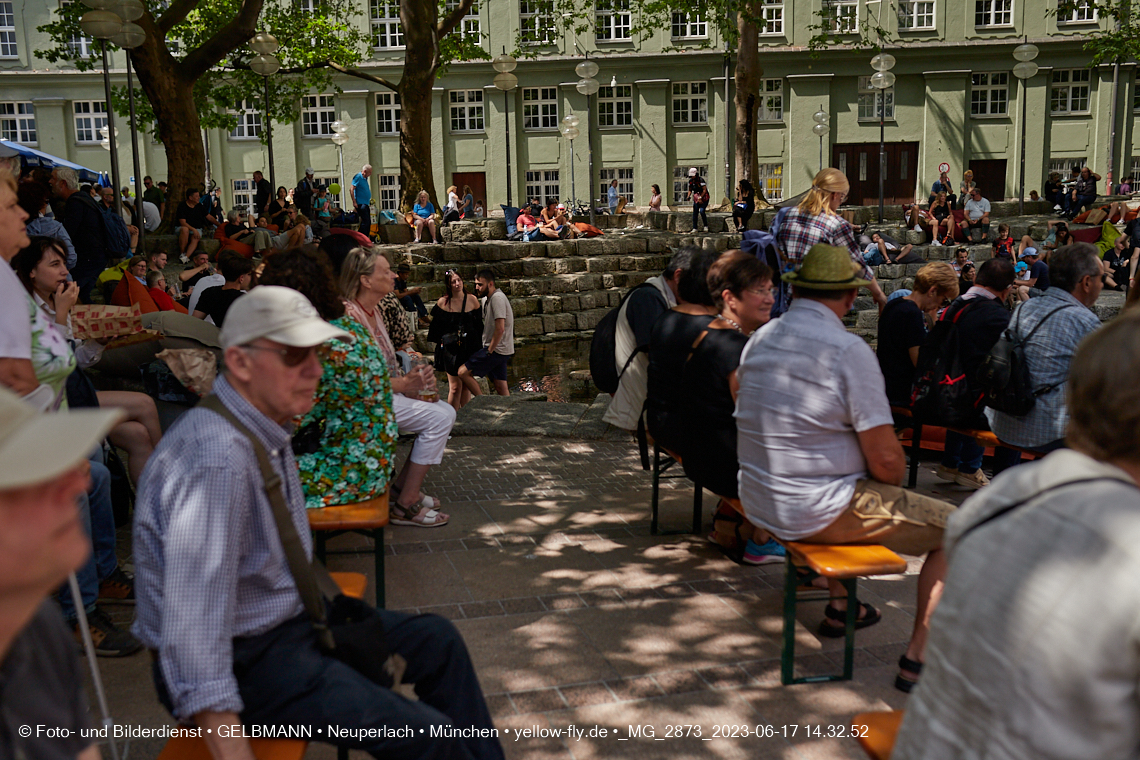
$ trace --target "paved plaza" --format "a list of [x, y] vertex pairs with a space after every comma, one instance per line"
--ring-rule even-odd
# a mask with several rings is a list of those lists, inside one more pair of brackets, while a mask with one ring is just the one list
[[[511, 436], [491, 434], [453, 437], [443, 464], [432, 469], [424, 489], [444, 500], [452, 522], [443, 528], [390, 527], [386, 532], [387, 607], [442, 615], [454, 621], [467, 642], [496, 723], [509, 760], [587, 760], [591, 758], [862, 758], [855, 741], [828, 737], [829, 727], [844, 727], [857, 712], [904, 707], [906, 697], [891, 685], [913, 621], [916, 560], [906, 574], [860, 582], [860, 596], [882, 610], [883, 622], [857, 634], [855, 681], [785, 687], [779, 683], [783, 566], [743, 567], [729, 561], [701, 535], [650, 536], [650, 475], [640, 469], [635, 444], [623, 434], [594, 439]], [[149, 658], [142, 654], [124, 660], [99, 660], [116, 721], [151, 728], [171, 722], [154, 697]], [[822, 603], [800, 604], [797, 674], [833, 672], [841, 668], [843, 639], [821, 639], [813, 633], [822, 616]], [[692, 488], [685, 479], [663, 485], [663, 528], [682, 528], [690, 521]], [[368, 573], [373, 595], [372, 559], [366, 539], [345, 536], [330, 546], [361, 549], [361, 554], [332, 557], [331, 569]], [[960, 502], [969, 492], [934, 479], [925, 465], [919, 489]], [[774, 737], [721, 738], [728, 728], [773, 726]], [[162, 740], [134, 740], [128, 758], [157, 757]], [[460, 414], [461, 423], [503, 401], [487, 399]], [[333, 747], [312, 744], [307, 758], [335, 758]], [[561, 732], [562, 737], [518, 735], [516, 731]], [[706, 524], [716, 498], [705, 494]], [[124, 623], [131, 609], [119, 606], [115, 618]], [[517, 401], [556, 412], [556, 404]], [[588, 736], [595, 727], [607, 729], [606, 738]], [[641, 739], [628, 736], [635, 726], [645, 727]], [[569, 726], [588, 735], [568, 738]]]

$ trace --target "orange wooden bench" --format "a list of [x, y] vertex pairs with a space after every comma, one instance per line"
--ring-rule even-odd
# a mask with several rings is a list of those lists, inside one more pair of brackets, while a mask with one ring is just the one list
[[905, 711], [887, 711], [885, 712], [871, 712], [858, 714], [852, 720], [852, 728], [857, 741], [871, 760], [889, 760]]
[[344, 533], [355, 532], [371, 537], [375, 543], [373, 548], [376, 578], [376, 606], [383, 609], [385, 605], [384, 549], [383, 530], [389, 523], [389, 493], [385, 492], [379, 497], [367, 501], [349, 505], [326, 507], [307, 510], [309, 525], [314, 534], [316, 555], [324, 563], [328, 554], [357, 554], [356, 550], [328, 550], [325, 545], [329, 539]]

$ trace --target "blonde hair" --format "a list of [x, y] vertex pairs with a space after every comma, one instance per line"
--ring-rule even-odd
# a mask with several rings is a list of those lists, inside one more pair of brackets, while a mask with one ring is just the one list
[[360, 278], [364, 276], [370, 276], [374, 271], [379, 255], [373, 248], [358, 247], [349, 251], [341, 267], [340, 285], [340, 293], [343, 298], [350, 300], [356, 297], [361, 285]]
[[836, 213], [830, 207], [830, 194], [844, 192], [845, 188], [849, 188], [849, 183], [845, 175], [837, 169], [828, 167], [819, 172], [813, 179], [811, 188], [798, 206], [799, 210], [812, 215], [827, 215]]
[[446, 192], [449, 194], [458, 192], [457, 191], [457, 186], [453, 185], [448, 187]]
[[959, 293], [959, 275], [948, 262], [939, 261], [927, 264], [918, 271], [915, 277], [914, 290], [920, 293], [927, 293], [933, 290], [950, 299], [956, 298]]
[[295, 224], [302, 224], [306, 226], [310, 226], [311, 224], [310, 220], [306, 216], [302, 214], [298, 214], [295, 218]]

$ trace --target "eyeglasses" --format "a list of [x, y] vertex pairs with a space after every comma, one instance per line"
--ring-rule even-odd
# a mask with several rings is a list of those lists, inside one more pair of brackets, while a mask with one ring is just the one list
[[745, 289], [747, 292], [757, 296], [761, 296], [769, 294], [772, 292], [772, 286], [765, 288], [749, 288]]
[[281, 358], [284, 365], [291, 368], [296, 367], [304, 362], [317, 351], [318, 346], [302, 347], [295, 347], [275, 348], [266, 346], [250, 345], [244, 345], [240, 347], [247, 350], [259, 350], [266, 351], [278, 354]]
[[844, 201], [848, 198], [849, 194], [848, 192], [844, 192], [840, 193], [833, 193], [838, 196], [840, 201]]

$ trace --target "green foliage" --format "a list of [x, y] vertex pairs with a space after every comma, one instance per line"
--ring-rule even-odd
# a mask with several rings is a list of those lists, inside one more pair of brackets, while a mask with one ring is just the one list
[[1078, 0], [1069, 0], [1058, 5], [1057, 9], [1048, 11], [1052, 15], [1068, 15], [1078, 7], [1090, 6], [1095, 10], [1100, 21], [1106, 23], [1107, 28], [1088, 32], [1083, 30], [1079, 33], [1088, 37], [1083, 48], [1092, 53], [1091, 66], [1114, 62], [1118, 60], [1140, 59], [1140, 6], [1131, 0], [1106, 0], [1102, 2], [1082, 2]]
[[[489, 60], [493, 57], [493, 53], [489, 54], [482, 46], [490, 36], [484, 31], [477, 35], [472, 31], [464, 29], [462, 20], [458, 27], [450, 34], [440, 40], [440, 54], [441, 62], [437, 72], [437, 79], [445, 77], [450, 64], [458, 61]], [[438, 12], [440, 19], [457, 5], [443, 0], [439, 0]], [[475, 15], [479, 5], [477, 1], [472, 6], [470, 13]]]

